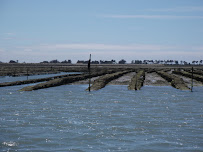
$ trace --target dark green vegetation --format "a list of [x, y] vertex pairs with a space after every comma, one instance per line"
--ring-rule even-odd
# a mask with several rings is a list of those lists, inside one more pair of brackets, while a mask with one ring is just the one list
[[[105, 87], [106, 85], [107, 84], [111, 81], [120, 77], [127, 73], [132, 72], [128, 70], [129, 71], [118, 72], [110, 74], [105, 75], [95, 80], [92, 86], [91, 85], [90, 90], [98, 90]], [[88, 91], [89, 89], [89, 88], [87, 89]]]
[[86, 73], [84, 74], [73, 76], [72, 76], [61, 78], [56, 79], [52, 80], [42, 83], [32, 86], [28, 86], [21, 89], [20, 91], [29, 91], [41, 89], [52, 87], [68, 84], [78, 81], [79, 81], [90, 78], [100, 76], [106, 74], [114, 72], [112, 71], [102, 71], [100, 72], [95, 72], [90, 74], [90, 75]]
[[144, 83], [145, 77], [145, 71], [143, 70], [139, 70], [141, 71], [137, 71], [139, 72], [132, 78], [130, 83], [128, 87], [129, 90], [140, 90]]
[[[193, 71], [193, 74], [195, 74], [203, 76], [203, 70], [199, 70], [201, 69]], [[191, 73], [192, 73], [192, 71], [188, 69], [187, 69], [184, 71]], [[180, 70], [179, 69], [179, 71], [180, 71]]]
[[[192, 73], [184, 71], [173, 71], [174, 74], [176, 74], [187, 77], [192, 78]], [[198, 81], [203, 82], [203, 78], [203, 74], [199, 72], [194, 72], [196, 73], [200, 73], [198, 74], [193, 74], [193, 79], [197, 80]], [[202, 74], [202, 75], [198, 75], [201, 74]]]
[[187, 86], [184, 82], [183, 79], [171, 74], [167, 73], [163, 71], [157, 71], [157, 75], [158, 74], [169, 82], [170, 82], [171, 86], [172, 86], [177, 89], [184, 90], [189, 90], [189, 86], [188, 88]]

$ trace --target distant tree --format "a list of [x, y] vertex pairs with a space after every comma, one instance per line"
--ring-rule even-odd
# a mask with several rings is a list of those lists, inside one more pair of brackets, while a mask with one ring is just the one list
[[42, 63], [50, 63], [47, 61], [42, 61], [44, 62], [39, 62]]
[[199, 61], [192, 61], [192, 64], [198, 64]]
[[135, 60], [134, 63], [137, 64], [142, 64], [142, 61], [140, 60]]
[[116, 60], [112, 60], [114, 59], [111, 60], [112, 64], [116, 64]]
[[62, 61], [61, 63], [67, 63], [69, 61], [64, 60], [66, 61]]
[[71, 64], [73, 62], [70, 60], [68, 60], [68, 63]]
[[90, 63], [95, 64], [99, 64], [99, 61], [93, 61]]
[[155, 60], [156, 65], [157, 64], [160, 64], [162, 62], [159, 60]]
[[177, 60], [175, 61], [174, 61], [177, 66], [179, 63]]
[[184, 66], [185, 65], [187, 65], [189, 64], [185, 61], [183, 61]]
[[88, 64], [89, 61], [79, 60], [78, 59], [77, 64]]
[[10, 60], [9, 63], [18, 63], [16, 61], [12, 60]]
[[143, 64], [148, 64], [146, 59], [145, 61], [144, 59]]
[[71, 60], [67, 60], [69, 61], [66, 60], [61, 62], [62, 63], [66, 63], [71, 64], [72, 63]]
[[148, 65], [149, 64], [153, 64], [155, 62], [152, 60], [147, 60]]
[[123, 59], [118, 62], [120, 64], [125, 64], [127, 62]]
[[50, 61], [50, 63], [60, 63], [57, 59], [55, 60]]
[[77, 63], [78, 64], [84, 63], [84, 61], [82, 60], [78, 60]]
[[115, 60], [107, 61], [100, 60], [100, 64], [116, 64], [116, 61]]

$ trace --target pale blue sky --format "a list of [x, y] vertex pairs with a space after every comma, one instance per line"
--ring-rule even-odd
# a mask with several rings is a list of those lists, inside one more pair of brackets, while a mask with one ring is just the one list
[[92, 55], [92, 60], [109, 60], [114, 59], [118, 61], [125, 58], [129, 63], [131, 60], [158, 59], [169, 59], [190, 61], [203, 59], [203, 0], [15, 0], [0, 0], [0, 61], [7, 62], [11, 59], [21, 62], [40, 62], [40, 61], [57, 59], [60, 61], [71, 59], [74, 63], [78, 60], [88, 60], [90, 52]]

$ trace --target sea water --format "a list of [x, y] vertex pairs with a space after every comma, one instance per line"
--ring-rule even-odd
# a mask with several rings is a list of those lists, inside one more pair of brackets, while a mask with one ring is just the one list
[[17, 91], [27, 85], [20, 86], [0, 87], [0, 151], [5, 152], [29, 152], [54, 152], [58, 151], [63, 152], [71, 151], [76, 152], [92, 152], [99, 151], [104, 152], [108, 151], [112, 152], [116, 151], [127, 152], [153, 152], [158, 151], [162, 152], [175, 151], [192, 152], [203, 151], [203, 87], [194, 87], [194, 92], [178, 90], [168, 86], [164, 87], [145, 86], [139, 91], [128, 91], [126, 85], [109, 85], [100, 90], [90, 92], [84, 91], [89, 85], [66, 85], [44, 89], [28, 92]]
[[70, 74], [81, 74], [81, 72], [62, 72], [58, 73], [50, 74], [34, 75], [31, 75], [27, 77], [28, 76], [18, 76], [14, 77], [10, 76], [0, 76], [0, 83], [7, 82], [20, 81], [24, 81], [28, 79], [28, 80], [33, 79], [38, 79], [42, 78], [51, 77], [63, 75]]

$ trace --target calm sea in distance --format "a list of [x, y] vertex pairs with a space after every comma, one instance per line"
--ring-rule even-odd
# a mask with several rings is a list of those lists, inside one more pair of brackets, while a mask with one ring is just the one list
[[[100, 90], [90, 92], [84, 91], [89, 85], [66, 85], [44, 89], [28, 92], [20, 92], [18, 90], [28, 85], [23, 85], [19, 86], [0, 87], [0, 151], [5, 152], [68, 152], [66, 151], [75, 152], [114, 152], [118, 151], [123, 152], [178, 152], [198, 152], [203, 151], [203, 87], [194, 87], [194, 92], [178, 90], [168, 86], [145, 86], [139, 91], [128, 91], [127, 85], [109, 85]], [[20, 80], [26, 77], [1, 77], [0, 82]], [[39, 75], [32, 78], [40, 77]]]

